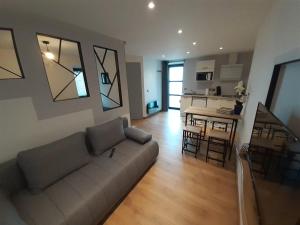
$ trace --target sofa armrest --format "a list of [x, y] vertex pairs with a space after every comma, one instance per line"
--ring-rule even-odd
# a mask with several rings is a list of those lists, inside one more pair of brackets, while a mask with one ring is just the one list
[[131, 127], [129, 127], [125, 129], [125, 133], [126, 137], [135, 141], [141, 144], [144, 144], [152, 139], [152, 135], [140, 129]]
[[26, 225], [26, 223], [22, 220], [17, 211], [17, 210], [14, 205], [11, 201], [8, 195], [5, 194], [4, 191], [0, 190], [0, 224], [11, 225]]

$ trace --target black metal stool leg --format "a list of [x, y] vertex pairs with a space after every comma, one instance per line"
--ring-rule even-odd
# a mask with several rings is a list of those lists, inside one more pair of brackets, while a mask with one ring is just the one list
[[227, 142], [225, 139], [224, 143], [224, 147], [223, 160], [223, 161], [222, 163], [224, 168], [226, 159], [227, 147]]
[[206, 162], [208, 162], [209, 146], [210, 142], [210, 137], [208, 137], [207, 146], [206, 158]]
[[182, 154], [183, 154], [185, 143], [185, 132], [183, 129], [182, 142]]

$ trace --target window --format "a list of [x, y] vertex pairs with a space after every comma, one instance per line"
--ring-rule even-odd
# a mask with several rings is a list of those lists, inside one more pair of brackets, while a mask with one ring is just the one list
[[87, 96], [87, 93], [85, 83], [84, 76], [82, 71], [77, 72], [78, 75], [76, 76], [75, 81], [77, 92], [77, 93], [79, 97], [83, 97]]
[[178, 64], [174, 65], [169, 65], [169, 108], [175, 109], [179, 109], [180, 107], [180, 101], [182, 93], [183, 81], [183, 64]]

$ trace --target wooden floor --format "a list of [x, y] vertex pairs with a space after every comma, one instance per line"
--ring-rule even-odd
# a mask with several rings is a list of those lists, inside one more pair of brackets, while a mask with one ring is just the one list
[[227, 170], [210, 163], [206, 163], [201, 159], [196, 159], [192, 156], [187, 154], [181, 155], [182, 128], [183, 124], [178, 111], [173, 110], [166, 113], [161, 113], [144, 120], [135, 121], [131, 124], [153, 134], [153, 138], [159, 142], [160, 150], [159, 158], [154, 165], [107, 220], [105, 225], [164, 225], [191, 225], [195, 224], [200, 225], [238, 225], [238, 207], [236, 177], [235, 173], [231, 170]]

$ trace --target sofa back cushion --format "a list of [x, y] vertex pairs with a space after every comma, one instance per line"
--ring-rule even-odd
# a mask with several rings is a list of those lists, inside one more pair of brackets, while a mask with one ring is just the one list
[[87, 129], [87, 136], [94, 154], [99, 155], [111, 148], [122, 141], [126, 138], [124, 132], [123, 124], [123, 120], [122, 118], [118, 118], [116, 119], [111, 121], [100, 125], [88, 128]]
[[33, 192], [38, 192], [77, 169], [87, 164], [90, 160], [90, 156], [87, 149], [85, 142], [85, 132], [79, 132], [72, 135], [59, 140], [52, 143], [29, 150], [18, 153], [17, 160], [18, 164], [25, 176], [27, 183], [29, 189]]

